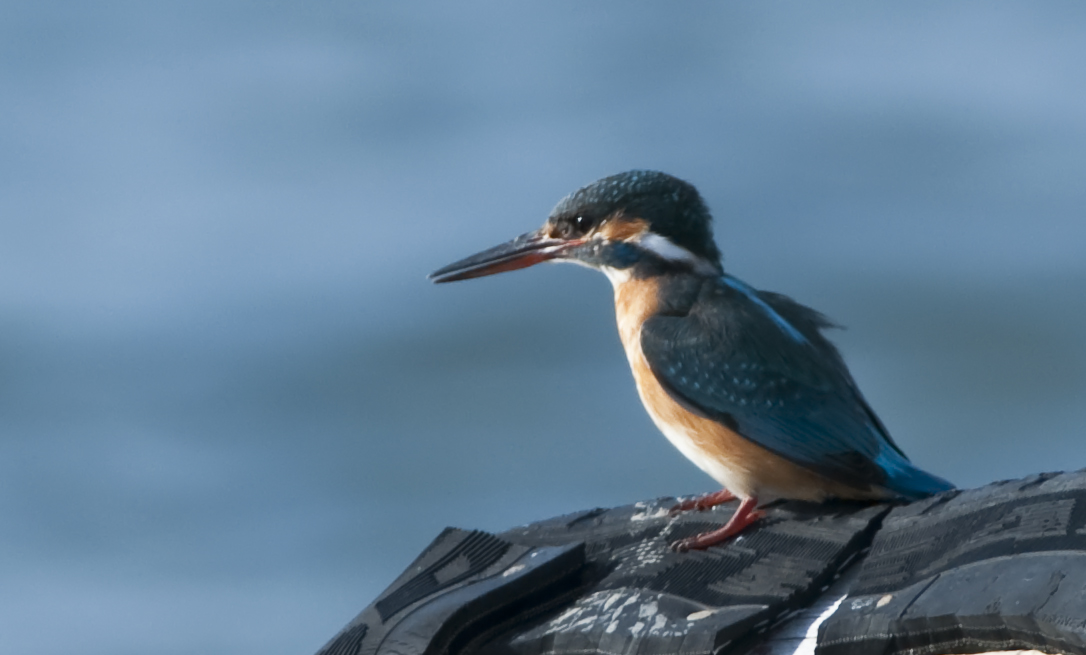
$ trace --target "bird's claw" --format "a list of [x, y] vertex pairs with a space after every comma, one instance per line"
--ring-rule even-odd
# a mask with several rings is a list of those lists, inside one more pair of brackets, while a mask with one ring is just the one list
[[696, 538], [692, 537], [685, 538], [675, 541], [670, 544], [670, 548], [673, 552], [680, 553], [688, 552]]
[[765, 511], [755, 509], [756, 499], [745, 499], [736, 512], [727, 523], [719, 529], [699, 534], [676, 541], [671, 544], [671, 550], [680, 553], [692, 550], [704, 550], [712, 546], [720, 544], [736, 536], [755, 522], [765, 517]]
[[673, 506], [669, 511], [669, 517], [673, 517], [683, 512], [693, 510], [703, 511], [732, 500], [736, 499], [736, 496], [726, 489], [720, 491], [707, 494], [691, 499], [685, 500]]
[[669, 509], [668, 514], [669, 517], [674, 517], [683, 512], [695, 509], [697, 509], [697, 499], [692, 499], [690, 500], [686, 500], [678, 503]]

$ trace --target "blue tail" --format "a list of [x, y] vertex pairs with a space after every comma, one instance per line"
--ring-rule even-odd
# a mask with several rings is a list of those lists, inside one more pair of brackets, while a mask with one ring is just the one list
[[887, 478], [883, 485], [888, 489], [910, 500], [918, 500], [942, 492], [956, 488], [950, 482], [917, 468], [895, 450], [891, 448], [884, 448], [875, 459], [875, 463], [886, 473]]

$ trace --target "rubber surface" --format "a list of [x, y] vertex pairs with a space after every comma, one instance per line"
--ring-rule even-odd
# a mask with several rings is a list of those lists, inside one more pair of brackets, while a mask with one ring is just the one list
[[1026, 649], [1052, 653], [1086, 654], [1086, 473], [1036, 475], [1022, 480], [998, 483], [979, 489], [945, 494], [893, 510], [884, 521], [849, 597], [821, 627], [817, 655], [928, 655]]
[[522, 610], [545, 606], [551, 597], [560, 596], [579, 585], [579, 573], [585, 562], [583, 544], [576, 542], [555, 546], [534, 546], [512, 543], [485, 532], [450, 529], [445, 530], [385, 592], [319, 651], [319, 655], [416, 655], [460, 652], [473, 638], [518, 616]]
[[723, 525], [738, 504], [733, 501], [710, 510], [669, 517], [674, 498], [609, 509], [597, 509], [527, 525], [500, 534], [446, 529], [383, 594], [322, 649], [321, 655], [433, 654], [482, 655], [614, 655], [778, 653], [765, 631], [780, 625], [779, 635], [799, 624], [801, 615], [853, 561], [839, 588], [855, 577], [848, 595], [818, 627], [817, 655], [931, 655], [1033, 649], [1052, 654], [1086, 655], [1086, 472], [1039, 475], [973, 490], [948, 492], [906, 506], [786, 503], [766, 508], [767, 517], [733, 540], [703, 552], [673, 553], [670, 542]]
[[671, 541], [723, 525], [738, 505], [734, 501], [705, 512], [689, 512], [672, 519], [667, 510], [676, 502], [673, 498], [607, 510], [595, 510], [527, 526], [499, 535], [517, 544], [556, 544], [579, 540], [587, 545], [588, 565], [579, 597], [470, 651], [482, 655], [539, 655], [564, 653], [683, 654], [719, 653], [740, 650], [781, 616], [801, 608], [829, 584], [842, 566], [869, 543], [878, 519], [888, 510], [886, 506], [786, 504], [768, 508], [766, 518], [729, 543], [700, 552], [674, 553], [669, 548]]

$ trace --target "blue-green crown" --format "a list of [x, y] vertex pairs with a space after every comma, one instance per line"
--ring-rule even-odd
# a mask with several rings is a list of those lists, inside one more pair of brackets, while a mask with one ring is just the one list
[[618, 213], [630, 219], [639, 218], [647, 221], [652, 232], [666, 238], [696, 255], [715, 263], [720, 261], [721, 255], [712, 235], [711, 214], [694, 185], [659, 171], [633, 170], [600, 179], [561, 199], [549, 216], [554, 221], [582, 216], [594, 222]]

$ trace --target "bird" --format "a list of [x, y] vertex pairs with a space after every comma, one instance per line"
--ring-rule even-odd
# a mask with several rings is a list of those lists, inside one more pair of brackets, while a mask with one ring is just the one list
[[632, 170], [597, 180], [562, 198], [540, 228], [434, 271], [428, 278], [441, 284], [525, 268], [543, 262], [571, 262], [602, 271], [613, 285], [618, 330], [642, 403], [656, 426], [681, 453], [722, 486], [722, 490], [674, 505], [672, 513], [705, 509], [738, 499], [739, 505], [723, 527], [673, 542], [673, 551], [701, 550], [726, 542], [765, 516], [762, 506], [777, 499], [823, 502], [830, 499], [880, 501], [917, 500], [955, 488], [951, 483], [912, 464], [861, 393], [838, 350], [823, 333], [835, 325], [822, 314], [781, 294], [758, 290], [724, 271], [721, 253], [713, 237], [711, 212], [694, 185], [661, 171]]

